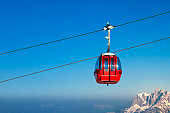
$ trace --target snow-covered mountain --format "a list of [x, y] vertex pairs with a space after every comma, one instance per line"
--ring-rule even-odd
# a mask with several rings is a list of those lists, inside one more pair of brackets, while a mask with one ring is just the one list
[[153, 93], [149, 94], [145, 92], [141, 93], [136, 96], [135, 97], [132, 102], [131, 106], [128, 108], [126, 108], [124, 112], [127, 113], [170, 113], [170, 92], [164, 90], [156, 89], [157, 90]]

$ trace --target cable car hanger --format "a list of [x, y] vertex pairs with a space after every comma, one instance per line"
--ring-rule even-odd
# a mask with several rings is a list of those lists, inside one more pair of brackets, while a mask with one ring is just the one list
[[108, 23], [110, 22], [107, 22], [107, 24], [104, 28], [104, 32], [105, 31], [107, 30], [108, 32], [108, 36], [104, 37], [107, 39], [108, 39], [108, 48], [107, 53], [111, 52], [110, 51], [110, 30], [114, 28], [116, 28]]

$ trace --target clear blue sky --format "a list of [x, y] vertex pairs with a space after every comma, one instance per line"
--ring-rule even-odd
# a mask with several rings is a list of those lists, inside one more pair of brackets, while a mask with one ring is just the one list
[[[85, 1], [75, 0], [70, 1], [62, 0], [31, 0], [27, 1], [19, 0], [6, 0], [0, 2], [0, 52], [4, 52], [10, 50], [19, 48], [44, 42], [63, 38], [75, 35], [100, 29], [109, 21], [112, 25], [116, 25], [141, 18], [167, 11], [169, 10], [170, 0], [119, 0], [83, 0]], [[118, 53], [122, 63], [123, 71], [122, 77], [119, 83], [112, 86], [100, 85], [96, 83], [93, 73], [96, 59], [90, 60], [54, 70], [39, 74], [0, 84], [0, 98], [7, 97], [24, 97], [71, 98], [113, 98], [132, 97], [138, 93], [143, 91], [152, 92], [157, 88], [170, 90], [170, 40], [166, 40], [158, 43], [141, 47]], [[0, 56], [0, 80], [14, 77], [33, 72], [87, 58], [99, 55], [107, 50], [107, 40], [103, 37], [107, 36], [105, 31], [93, 34], [48, 45]], [[170, 27], [170, 15], [168, 14], [117, 28], [111, 31], [111, 49], [112, 51], [154, 40], [170, 36], [169, 25]]]

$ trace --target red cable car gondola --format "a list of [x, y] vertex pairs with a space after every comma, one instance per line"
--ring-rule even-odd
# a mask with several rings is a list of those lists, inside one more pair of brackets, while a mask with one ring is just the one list
[[96, 82], [100, 84], [115, 84], [119, 82], [122, 72], [120, 60], [119, 59], [116, 55], [117, 54], [109, 53], [102, 53], [98, 59], [96, 63], [94, 75], [95, 75]]
[[96, 63], [94, 74], [95, 78], [97, 83], [102, 84], [114, 84], [118, 83], [122, 74], [122, 70], [120, 61], [118, 57], [113, 53], [109, 53], [110, 49], [110, 29], [113, 29], [114, 27], [108, 24], [107, 24], [104, 29], [104, 30], [108, 30], [108, 37], [106, 37], [108, 40], [108, 49], [107, 53], [102, 53], [99, 57]]

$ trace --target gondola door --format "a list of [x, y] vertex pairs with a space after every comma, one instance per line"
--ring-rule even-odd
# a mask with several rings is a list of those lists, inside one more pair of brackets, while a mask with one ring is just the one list
[[101, 75], [101, 81], [104, 82], [109, 82], [110, 78], [110, 60], [109, 56], [103, 56], [102, 61], [103, 67], [102, 65], [103, 71], [103, 75]]
[[110, 82], [114, 84], [115, 83], [117, 79], [116, 72], [116, 59], [117, 61], [116, 57], [110, 57]]

